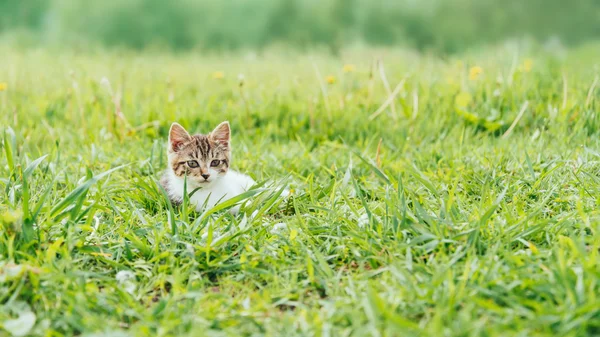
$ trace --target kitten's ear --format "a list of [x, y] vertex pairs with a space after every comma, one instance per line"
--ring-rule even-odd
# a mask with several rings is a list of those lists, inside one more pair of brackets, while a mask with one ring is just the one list
[[229, 145], [230, 139], [230, 126], [228, 121], [225, 121], [221, 123], [210, 133], [210, 138], [214, 141], [218, 142], [227, 146]]
[[169, 143], [170, 149], [174, 151], [178, 151], [182, 145], [190, 140], [191, 138], [189, 134], [181, 125], [177, 123], [173, 123], [170, 128], [169, 135]]

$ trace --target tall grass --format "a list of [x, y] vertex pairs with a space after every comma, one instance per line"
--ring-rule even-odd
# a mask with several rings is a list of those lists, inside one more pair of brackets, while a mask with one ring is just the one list
[[[598, 241], [600, 180], [597, 49], [593, 46], [561, 56], [506, 48], [442, 59], [397, 51], [341, 53], [341, 57], [290, 55], [208, 57], [104, 52], [98, 54], [3, 51], [0, 79], [7, 87], [0, 94], [2, 149], [0, 159], [0, 325], [4, 333], [54, 336], [103, 334], [107, 336], [290, 335], [349, 336], [444, 335], [503, 336], [511, 335], [590, 336], [600, 332]], [[243, 213], [236, 217], [225, 211], [229, 204], [198, 214], [185, 205], [169, 206], [156, 181], [165, 165], [164, 144], [172, 120], [200, 133], [227, 119], [233, 126], [234, 167], [253, 176], [261, 185], [240, 198]], [[265, 182], [288, 178], [292, 196], [285, 200]]]

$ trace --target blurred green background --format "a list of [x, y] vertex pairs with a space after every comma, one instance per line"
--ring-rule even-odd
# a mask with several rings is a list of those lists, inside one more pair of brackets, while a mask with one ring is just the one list
[[223, 51], [244, 49], [259, 50], [275, 45], [297, 49], [326, 48], [335, 53], [345, 46], [357, 44], [371, 46], [403, 46], [424, 51], [450, 53], [485, 44], [495, 43], [512, 38], [528, 37], [542, 42], [555, 37], [568, 46], [588, 41], [600, 37], [600, 1], [596, 0], [325, 0], [106, 0], [99, 1], [80, 0], [0, 0], [0, 37], [21, 45], [91, 46], [96, 45], [142, 49], [158, 47], [176, 50], [197, 50]]

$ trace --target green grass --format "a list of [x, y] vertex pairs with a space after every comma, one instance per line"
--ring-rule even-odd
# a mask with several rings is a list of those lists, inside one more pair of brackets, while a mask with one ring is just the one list
[[[339, 58], [313, 55], [212, 56], [1, 50], [0, 79], [8, 88], [0, 93], [1, 158], [0, 167], [0, 336], [20, 328], [34, 336], [104, 335], [109, 336], [201, 336], [205, 335], [268, 336], [583, 336], [600, 334], [600, 211], [600, 102], [596, 45], [558, 55], [505, 47], [444, 59], [399, 51], [347, 52]], [[263, 189], [246, 199], [242, 214], [235, 217], [219, 208], [199, 215], [186, 206], [170, 208], [156, 182], [165, 164], [165, 141], [170, 122], [177, 121], [194, 132], [206, 132], [224, 119], [232, 122], [234, 154], [232, 166], [261, 182], [287, 180], [294, 193], [287, 201], [277, 197], [278, 190]], [[379, 69], [371, 72], [374, 56], [381, 56], [390, 92], [404, 79], [393, 104], [371, 119], [389, 96]], [[484, 71], [477, 79], [469, 80], [469, 69], [477, 64]], [[356, 65], [353, 72], [343, 73], [344, 64]], [[216, 71], [224, 72], [224, 79], [213, 79]], [[529, 72], [524, 65], [529, 57], [533, 64]], [[336, 83], [326, 83], [330, 74]]]

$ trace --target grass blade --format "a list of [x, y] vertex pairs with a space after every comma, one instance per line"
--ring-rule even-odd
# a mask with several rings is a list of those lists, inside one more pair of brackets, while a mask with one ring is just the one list
[[87, 180], [72, 191], [64, 198], [58, 203], [54, 206], [50, 212], [50, 217], [53, 218], [60, 214], [64, 210], [70, 205], [78, 203], [80, 199], [85, 197], [90, 187], [106, 176], [128, 165], [123, 165], [118, 167], [111, 169], [95, 176]]

